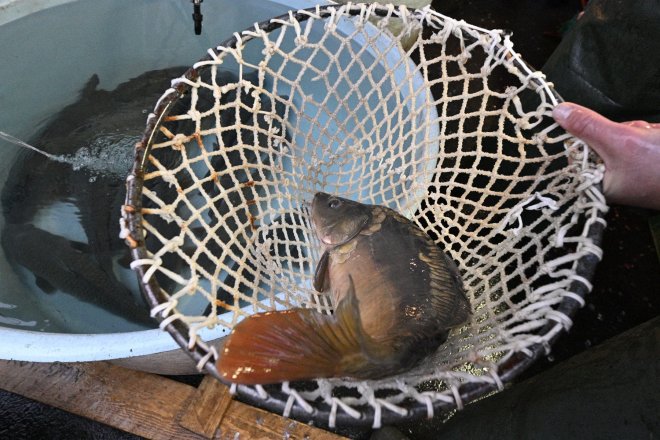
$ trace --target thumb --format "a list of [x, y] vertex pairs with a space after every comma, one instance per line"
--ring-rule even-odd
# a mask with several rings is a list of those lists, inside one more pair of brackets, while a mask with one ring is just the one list
[[586, 142], [603, 160], [605, 167], [603, 186], [605, 196], [612, 202], [660, 209], [660, 175], [657, 170], [660, 163], [660, 129], [653, 124], [638, 121], [630, 124], [616, 123], [588, 109], [572, 103], [563, 103], [553, 108], [553, 116], [558, 123], [570, 133]]
[[553, 117], [560, 125], [570, 133], [584, 141], [591, 147], [604, 159], [612, 155], [614, 149], [618, 147], [617, 143], [611, 141], [621, 136], [621, 128], [620, 124], [614, 122], [591, 110], [573, 103], [561, 103], [553, 109]]

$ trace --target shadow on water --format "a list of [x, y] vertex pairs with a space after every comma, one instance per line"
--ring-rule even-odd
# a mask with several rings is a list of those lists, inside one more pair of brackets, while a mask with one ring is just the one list
[[29, 293], [53, 305], [51, 321], [72, 332], [96, 332], [137, 330], [156, 326], [128, 268], [129, 257], [127, 248], [119, 237], [120, 208], [125, 198], [124, 180], [131, 165], [134, 145], [142, 135], [147, 114], [172, 79], [186, 71], [182, 66], [145, 73], [118, 86], [114, 91], [98, 90], [99, 77], [93, 75], [82, 90], [78, 101], [62, 109], [30, 143], [50, 154], [51, 158], [26, 149], [17, 154], [1, 194], [2, 209], [5, 222], [1, 234], [4, 253]]

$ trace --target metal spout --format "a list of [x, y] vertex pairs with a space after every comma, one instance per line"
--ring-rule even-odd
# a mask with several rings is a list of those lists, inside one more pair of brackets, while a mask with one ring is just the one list
[[193, 12], [192, 16], [194, 23], [194, 29], [195, 35], [201, 35], [203, 16], [201, 12], [201, 4], [203, 0], [191, 0], [193, 3]]

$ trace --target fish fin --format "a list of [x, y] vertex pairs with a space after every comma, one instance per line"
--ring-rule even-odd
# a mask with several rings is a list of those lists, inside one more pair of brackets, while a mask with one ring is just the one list
[[83, 97], [87, 97], [93, 94], [96, 90], [100, 82], [100, 80], [97, 74], [93, 74], [84, 86], [81, 91], [81, 96]]
[[252, 315], [237, 325], [227, 339], [217, 366], [221, 376], [230, 382], [241, 384], [265, 384], [317, 378], [346, 376], [363, 377], [380, 372], [377, 364], [370, 356], [373, 343], [362, 331], [355, 293], [351, 291], [340, 303], [333, 315], [325, 315], [309, 309], [296, 309]]
[[466, 322], [472, 314], [470, 304], [464, 294], [457, 297], [454, 306], [454, 311], [450, 315], [446, 325], [449, 328], [455, 327], [466, 323]]
[[91, 250], [89, 245], [88, 244], [76, 241], [68, 241], [69, 244], [71, 248], [78, 252], [83, 253], [91, 253]]
[[329, 254], [326, 250], [322, 255], [318, 264], [315, 271], [313, 284], [314, 289], [319, 292], [323, 292], [327, 289], [328, 283]]
[[43, 291], [48, 294], [50, 294], [57, 290], [51, 283], [44, 278], [35, 275], [35, 282], [38, 287]]
[[126, 250], [126, 251], [122, 253], [117, 262], [121, 267], [126, 269], [130, 268], [130, 265], [132, 261], [132, 257], [131, 256], [130, 251]]
[[454, 260], [447, 255], [443, 253], [445, 259], [451, 276], [456, 287], [457, 293], [454, 303], [454, 311], [450, 314], [450, 318], [446, 325], [449, 327], [454, 327], [465, 323], [469, 318], [472, 313], [470, 302], [465, 292], [459, 270]]

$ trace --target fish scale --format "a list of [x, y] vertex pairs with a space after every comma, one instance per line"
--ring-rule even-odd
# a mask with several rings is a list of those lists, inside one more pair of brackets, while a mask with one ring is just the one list
[[[467, 316], [459, 307], [467, 308], [467, 300], [463, 292], [458, 273], [453, 266], [447, 263], [447, 259], [441, 250], [412, 222], [389, 208], [376, 208], [382, 213], [379, 218], [373, 220], [379, 224], [378, 233], [374, 234], [370, 240], [370, 247], [373, 247], [373, 258], [386, 274], [387, 282], [396, 286], [395, 290], [401, 293], [397, 313], [390, 318], [400, 322], [396, 324], [408, 329], [405, 334], [410, 335], [435, 337], [438, 333], [445, 333], [446, 328], [437, 325], [438, 317], [453, 312], [455, 308], [458, 318], [446, 317], [451, 323], [464, 321]], [[416, 262], [418, 272], [410, 271], [410, 265], [401, 264], [400, 260]], [[411, 316], [413, 310], [417, 319], [412, 322], [404, 322]], [[380, 301], [377, 294], [372, 301]], [[363, 301], [359, 293], [358, 300]], [[431, 308], [440, 310], [427, 310]]]

